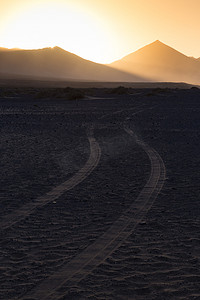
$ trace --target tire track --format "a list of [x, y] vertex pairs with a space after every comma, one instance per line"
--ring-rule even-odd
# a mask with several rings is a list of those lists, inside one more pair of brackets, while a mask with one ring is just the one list
[[99, 145], [93, 136], [94, 132], [93, 126], [89, 128], [87, 128], [87, 134], [90, 145], [90, 154], [89, 158], [84, 166], [73, 176], [68, 180], [58, 186], [54, 188], [49, 192], [43, 196], [39, 197], [33, 202], [27, 204], [5, 216], [0, 222], [0, 229], [3, 230], [9, 228], [27, 217], [33, 213], [35, 209], [39, 208], [57, 199], [64, 193], [70, 190], [83, 181], [86, 177], [90, 175], [93, 170], [95, 169], [99, 162], [101, 155], [101, 149]]
[[51, 300], [57, 300], [64, 296], [67, 290], [78, 283], [90, 273], [121, 245], [126, 238], [132, 233], [153, 204], [158, 194], [162, 188], [165, 180], [165, 166], [163, 161], [159, 154], [152, 148], [145, 143], [136, 136], [131, 129], [124, 127], [125, 131], [134, 138], [136, 142], [147, 154], [151, 163], [151, 173], [149, 179], [137, 198], [127, 210], [123, 213], [119, 219], [115, 221], [111, 227], [99, 238], [96, 241], [59, 270], [45, 280], [28, 295], [25, 299], [38, 299], [42, 300], [46, 299]]

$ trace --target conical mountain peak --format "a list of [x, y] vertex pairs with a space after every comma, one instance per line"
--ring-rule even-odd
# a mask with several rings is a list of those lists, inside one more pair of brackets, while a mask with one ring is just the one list
[[155, 49], [161, 49], [166, 51], [167, 49], [171, 51], [177, 52], [181, 53], [180, 52], [171, 47], [164, 43], [159, 40], [157, 40], [149, 44], [138, 50], [139, 51], [148, 49], [147, 50], [149, 51], [150, 48]]
[[199, 81], [200, 70], [199, 65], [199, 60], [195, 60], [187, 56], [173, 48], [165, 44], [158, 40], [157, 40], [140, 49], [111, 64], [111, 66], [118, 69], [129, 73], [133, 72], [138, 75], [145, 78], [149, 78], [153, 81], [175, 81], [193, 83], [198, 83]]
[[152, 44], [159, 45], [165, 45], [166, 47], [166, 44], [165, 44], [159, 40], [155, 40]]

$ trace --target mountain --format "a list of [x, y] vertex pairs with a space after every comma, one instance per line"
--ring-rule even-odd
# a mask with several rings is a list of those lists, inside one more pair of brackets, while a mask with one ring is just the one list
[[22, 49], [15, 48], [7, 49], [9, 48], [0, 47], [0, 51], [7, 51], [5, 52], [10, 51], [17, 51]]
[[86, 60], [76, 55], [66, 51], [58, 47], [33, 50], [25, 50], [0, 48], [0, 78], [20, 78], [71, 81], [69, 80], [84, 81], [136, 82], [185, 82], [193, 84], [200, 84], [200, 58], [196, 59], [192, 57], [188, 57], [172, 48], [159, 41], [156, 41], [140, 49], [109, 65], [103, 65]]
[[41, 78], [61, 80], [98, 81], [126, 81], [130, 82], [135, 81], [144, 81], [144, 78], [133, 75], [133, 72], [130, 74], [126, 72], [114, 69], [112, 67], [92, 62], [84, 59], [76, 55], [66, 51], [58, 47], [48, 48], [33, 50], [0, 51], [0, 78], [9, 77], [22, 76], [37, 79], [43, 79]]
[[0, 46], [0, 51], [9, 51], [9, 49], [1, 47]]
[[131, 73], [133, 72], [139, 76], [143, 77], [148, 78], [152, 81], [177, 82], [185, 82], [195, 84], [200, 84], [200, 60], [188, 57], [172, 48], [157, 40], [154, 42], [126, 56], [120, 60], [114, 62], [108, 65], [119, 70]]

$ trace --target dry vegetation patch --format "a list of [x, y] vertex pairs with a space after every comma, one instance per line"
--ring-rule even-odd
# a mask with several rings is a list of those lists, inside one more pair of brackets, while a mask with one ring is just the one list
[[60, 98], [68, 100], [72, 100], [81, 99], [85, 97], [85, 93], [82, 89], [67, 87], [65, 88], [45, 88], [36, 93], [36, 98]]

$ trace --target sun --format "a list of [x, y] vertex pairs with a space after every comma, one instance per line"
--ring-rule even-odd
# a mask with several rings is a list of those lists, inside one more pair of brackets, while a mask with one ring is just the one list
[[84, 9], [59, 3], [60, 4], [53, 3], [46, 5], [38, 5], [35, 7], [30, 7], [14, 17], [4, 31], [3, 39], [2, 43], [9, 48], [13, 47], [27, 49], [36, 49], [46, 47], [50, 47], [59, 46], [70, 52], [74, 53], [86, 59], [98, 62], [105, 63], [107, 62], [105, 57], [106, 49], [109, 44], [109, 36], [102, 20], [95, 17]]

